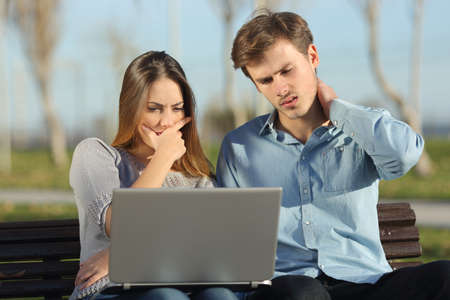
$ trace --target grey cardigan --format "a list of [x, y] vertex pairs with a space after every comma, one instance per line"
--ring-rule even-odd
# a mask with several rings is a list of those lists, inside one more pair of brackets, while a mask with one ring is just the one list
[[[105, 216], [107, 208], [111, 202], [113, 188], [129, 188], [136, 180], [145, 166], [137, 161], [132, 155], [123, 149], [111, 147], [104, 142], [97, 138], [89, 138], [80, 142], [75, 149], [70, 170], [70, 184], [74, 192], [79, 218], [81, 252], [80, 257], [80, 262], [84, 262], [88, 258], [109, 246], [110, 241], [105, 231]], [[179, 187], [208, 188], [213, 187], [213, 183], [209, 177], [187, 177], [178, 172], [169, 172], [162, 186], [169, 188]], [[108, 276], [106, 276], [87, 288], [80, 291], [76, 286], [70, 299], [82, 298], [100, 291], [110, 284]]]

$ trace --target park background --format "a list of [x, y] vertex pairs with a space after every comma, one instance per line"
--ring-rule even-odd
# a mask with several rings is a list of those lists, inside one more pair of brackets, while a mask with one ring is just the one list
[[[380, 197], [385, 201], [417, 201], [421, 203], [450, 203], [450, 86], [450, 21], [447, 17], [450, 2], [445, 0], [277, 0], [133, 0], [125, 1], [113, 0], [81, 1], [59, 0], [1, 0], [0, 8], [0, 221], [63, 218], [75, 218], [77, 214], [74, 203], [45, 201], [45, 195], [69, 194], [68, 173], [72, 152], [78, 141], [94, 135], [110, 143], [117, 127], [118, 101], [122, 76], [126, 67], [134, 57], [149, 50], [165, 50], [181, 62], [196, 95], [201, 140], [208, 157], [215, 164], [221, 140], [225, 133], [253, 116], [269, 112], [269, 103], [257, 93], [252, 84], [239, 70], [233, 71], [230, 58], [231, 41], [240, 26], [250, 19], [253, 9], [262, 5], [278, 10], [288, 10], [299, 13], [309, 22], [320, 56], [319, 77], [335, 89], [339, 97], [355, 103], [386, 108], [396, 117], [408, 121], [425, 136], [427, 158], [422, 169], [415, 169], [402, 178], [380, 184]], [[450, 225], [420, 226], [425, 261], [450, 258]], [[14, 194], [29, 195], [29, 199], [15, 200]], [[38, 200], [32, 200], [34, 195], [44, 195]]]

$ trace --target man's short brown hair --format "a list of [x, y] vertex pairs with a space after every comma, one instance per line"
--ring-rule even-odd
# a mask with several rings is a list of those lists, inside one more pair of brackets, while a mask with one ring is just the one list
[[300, 16], [291, 12], [271, 12], [270, 10], [264, 9], [256, 12], [254, 17], [240, 28], [234, 40], [231, 56], [235, 69], [241, 68], [244, 74], [251, 78], [245, 66], [250, 62], [258, 61], [263, 58], [263, 53], [271, 47], [277, 40], [282, 39], [288, 40], [302, 53], [306, 55], [309, 45], [313, 43], [313, 37], [306, 21]]

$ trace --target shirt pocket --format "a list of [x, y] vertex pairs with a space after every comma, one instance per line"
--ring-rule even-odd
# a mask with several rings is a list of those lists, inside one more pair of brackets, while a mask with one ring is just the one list
[[362, 154], [363, 150], [355, 143], [351, 143], [346, 145], [338, 145], [324, 152], [323, 153], [323, 167], [324, 173], [323, 184], [325, 192], [346, 192], [355, 190], [364, 185], [364, 164], [362, 159], [363, 155]]

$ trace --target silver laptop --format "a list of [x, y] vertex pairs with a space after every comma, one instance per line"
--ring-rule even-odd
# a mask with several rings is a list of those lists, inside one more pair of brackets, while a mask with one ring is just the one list
[[256, 287], [261, 284], [269, 285], [274, 272], [274, 268], [277, 239], [279, 212], [282, 192], [281, 188], [238, 188], [192, 189], [129, 189], [115, 189], [113, 195], [111, 225], [111, 242], [109, 268], [111, 281], [126, 289], [136, 286], [172, 286], [178, 288], [209, 285], [234, 286], [236, 290], [248, 287]]

